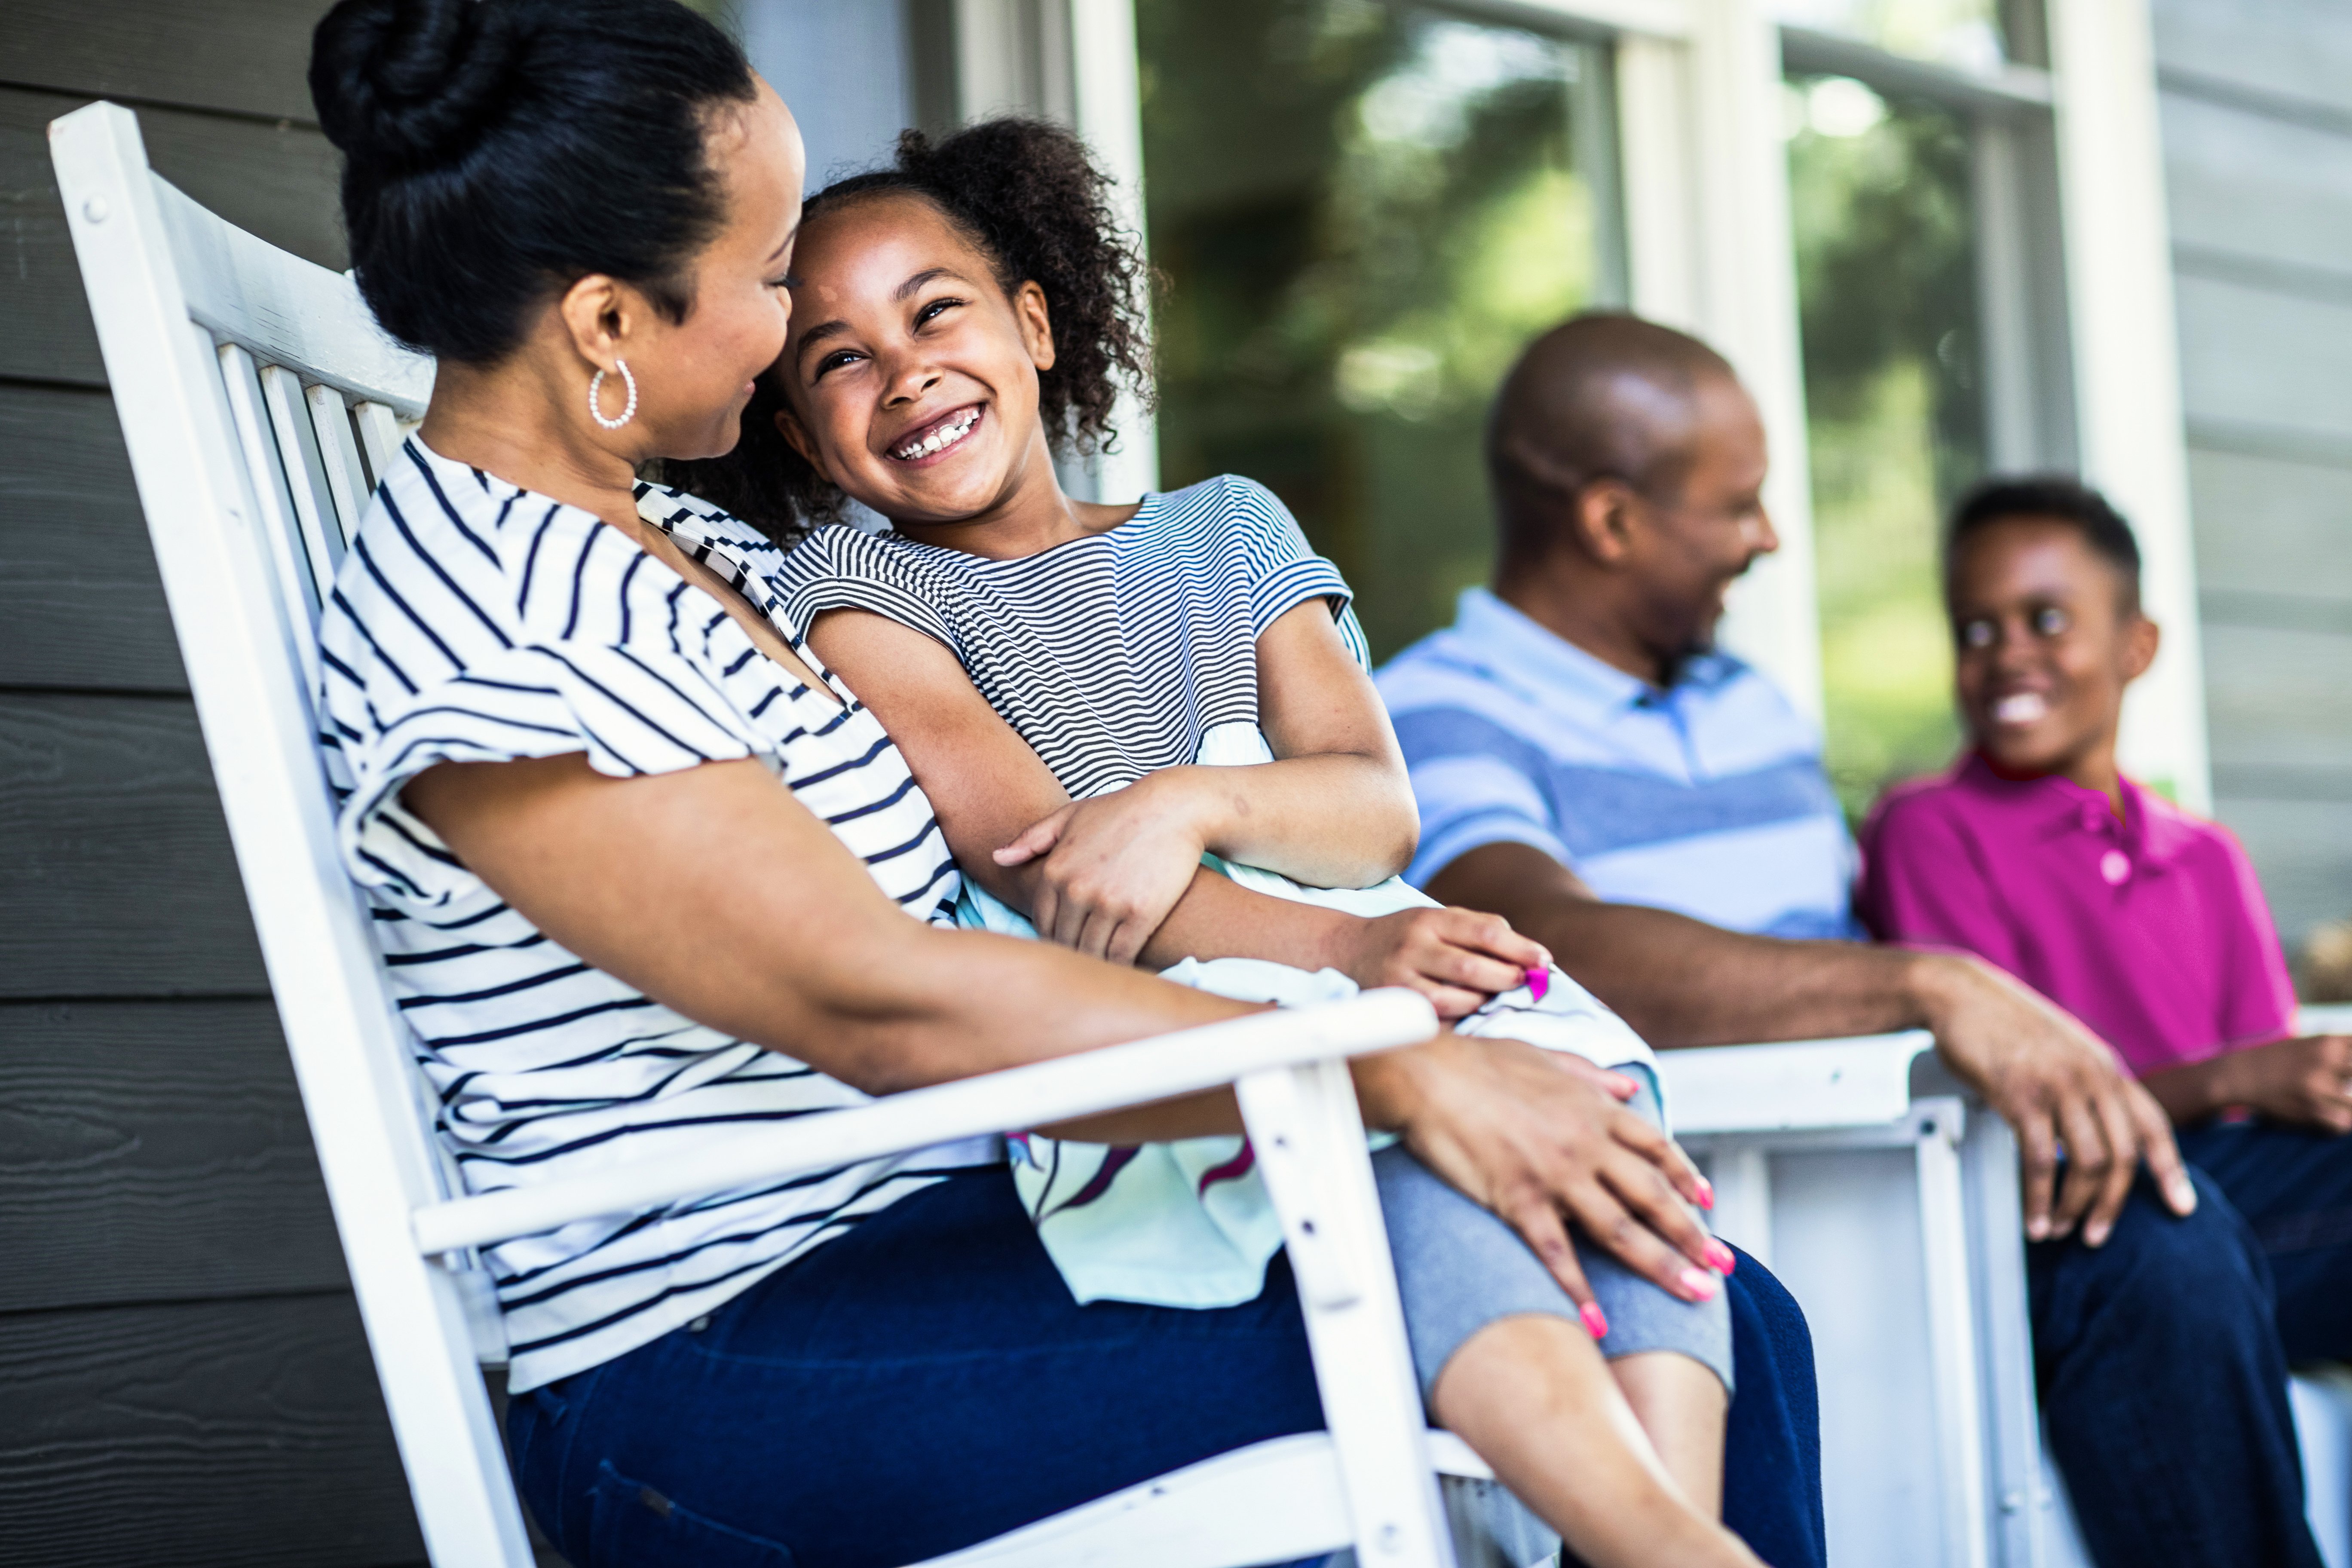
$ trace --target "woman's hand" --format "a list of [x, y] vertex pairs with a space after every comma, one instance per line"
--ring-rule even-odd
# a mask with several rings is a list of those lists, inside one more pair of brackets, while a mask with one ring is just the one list
[[1412, 909], [1353, 922], [1337, 967], [1364, 988], [1402, 984], [1426, 996], [1443, 1019], [1465, 1016], [1491, 998], [1527, 983], [1528, 970], [1549, 966], [1550, 955], [1541, 945], [1517, 934], [1501, 916], [1449, 907]]
[[1206, 845], [1190, 782], [1193, 769], [1175, 769], [1151, 774], [1116, 793], [1065, 805], [992, 853], [997, 866], [1011, 868], [1034, 863], [1031, 919], [1042, 937], [1121, 964], [1131, 964], [1192, 884]]
[[1629, 1267], [1683, 1300], [1710, 1298], [1733, 1264], [1729, 1250], [1707, 1234], [1689, 1205], [1711, 1206], [1712, 1193], [1687, 1157], [1664, 1132], [1618, 1102], [1634, 1089], [1632, 1080], [1573, 1058], [1510, 1040], [1447, 1037], [1424, 1047], [1359, 1062], [1357, 1075], [1369, 1119], [1400, 1131], [1407, 1146], [1439, 1176], [1512, 1225], [1580, 1309], [1594, 1300], [1568, 1237], [1570, 1223]]
[[2276, 1121], [2340, 1134], [2352, 1131], [2352, 1036], [2325, 1035], [2290, 1038], [2230, 1052], [2209, 1060], [2149, 1075], [2145, 1083], [2177, 1121], [2188, 1122], [2227, 1108], [2243, 1106]]

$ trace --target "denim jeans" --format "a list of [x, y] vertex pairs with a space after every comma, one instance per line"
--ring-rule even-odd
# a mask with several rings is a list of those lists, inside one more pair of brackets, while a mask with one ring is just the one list
[[2038, 1376], [2052, 1446], [2093, 1558], [2105, 1568], [2317, 1567], [2320, 1560], [2305, 1520], [2303, 1480], [2285, 1387], [2289, 1362], [2352, 1356], [2352, 1142], [2255, 1121], [2200, 1125], [2179, 1137], [2199, 1192], [2200, 1209], [2186, 1220], [2172, 1216], [2143, 1177], [2105, 1247], [2091, 1250], [2072, 1238], [2028, 1247], [2029, 1284]]
[[[1076, 1306], [1035, 1238], [1003, 1166], [961, 1174], [897, 1204], [754, 1286], [701, 1321], [511, 1403], [508, 1433], [520, 1489], [537, 1521], [575, 1568], [886, 1568], [953, 1550], [1217, 1453], [1323, 1425], [1288, 1262], [1277, 1255], [1259, 1299], [1228, 1310], [1190, 1310], [1110, 1302]], [[1821, 1563], [1818, 1447], [1809, 1341], [1794, 1304], [1754, 1262], [1742, 1259], [1731, 1291], [1738, 1376], [1726, 1479], [1727, 1520], [1780, 1568]]]

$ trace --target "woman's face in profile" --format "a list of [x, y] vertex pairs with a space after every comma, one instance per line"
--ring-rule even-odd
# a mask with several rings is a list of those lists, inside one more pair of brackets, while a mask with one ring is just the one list
[[[695, 258], [685, 280], [691, 303], [684, 321], [674, 323], [655, 312], [646, 347], [633, 352], [642, 414], [656, 455], [686, 458], [719, 456], [733, 447], [755, 376], [775, 360], [784, 342], [792, 306], [785, 284], [800, 216], [804, 153], [796, 123], [774, 90], [761, 79], [755, 102], [719, 111], [709, 128], [708, 153], [723, 190], [723, 226]], [[617, 413], [617, 394], [607, 385], [608, 413]]]

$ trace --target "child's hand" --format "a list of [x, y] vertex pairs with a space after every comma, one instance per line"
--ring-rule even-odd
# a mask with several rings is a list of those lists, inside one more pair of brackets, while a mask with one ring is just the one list
[[2246, 1106], [2273, 1120], [2340, 1134], [2352, 1131], [2352, 1037], [2328, 1035], [2285, 1039], [2236, 1052], [2216, 1061], [2216, 1068], [2227, 1075], [2215, 1086], [2217, 1098]]
[[1551, 957], [1542, 946], [1517, 934], [1501, 916], [1448, 907], [1412, 909], [1360, 922], [1353, 952], [1338, 967], [1362, 986], [1403, 985], [1423, 993], [1444, 1019], [1464, 1017], [1492, 997], [1528, 983], [1528, 971], [1549, 969]]
[[1202, 837], [1177, 775], [1154, 774], [1114, 794], [1069, 804], [1032, 826], [992, 856], [998, 865], [1009, 868], [1034, 864], [1031, 919], [1042, 937], [1122, 964], [1131, 963], [1190, 886], [1203, 852]]

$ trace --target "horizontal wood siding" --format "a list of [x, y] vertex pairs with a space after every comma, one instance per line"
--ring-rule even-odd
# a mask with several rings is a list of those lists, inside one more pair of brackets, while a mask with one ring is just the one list
[[312, 123], [304, 79], [310, 31], [327, 0], [5, 0], [0, 13], [0, 1561], [14, 1568], [394, 1565], [424, 1555], [220, 815], [49, 166], [46, 123], [98, 95], [137, 107], [152, 163], [166, 178], [241, 226], [325, 266], [344, 267], [332, 153]]
[[2156, 22], [2217, 810], [2249, 846], [2290, 946], [2319, 921], [2352, 916], [2352, 11], [2329, 0], [2155, 0]]

